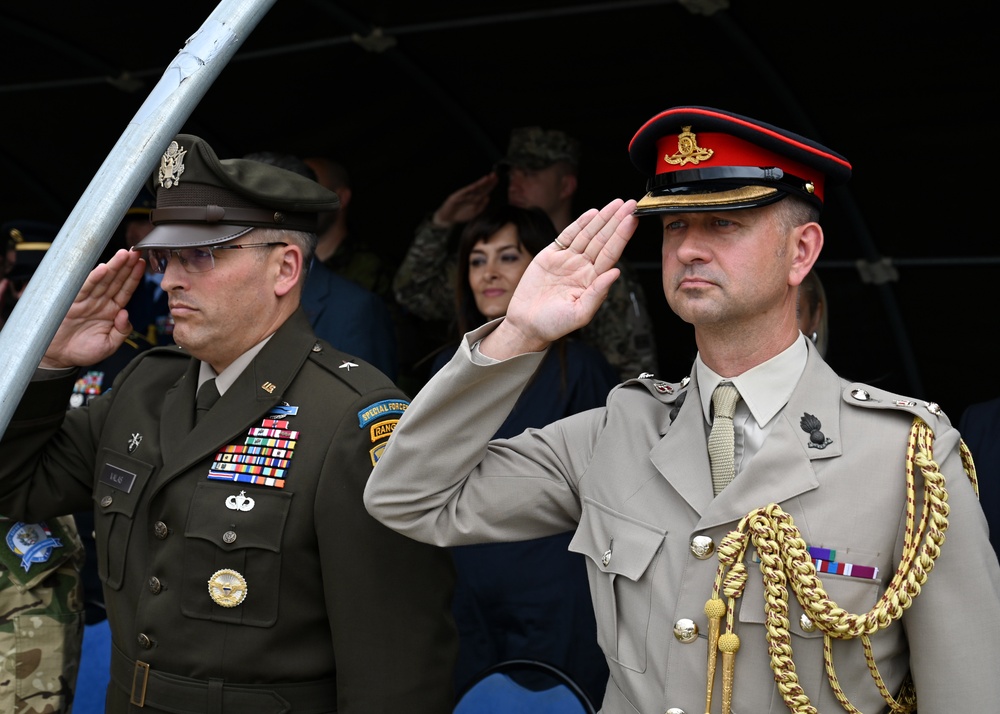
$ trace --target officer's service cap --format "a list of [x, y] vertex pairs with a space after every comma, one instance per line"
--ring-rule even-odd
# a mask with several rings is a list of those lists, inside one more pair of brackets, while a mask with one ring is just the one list
[[136, 247], [140, 249], [189, 247], [218, 244], [238, 237], [257, 227], [316, 232], [318, 212], [335, 210], [340, 206], [337, 195], [314, 181], [293, 172], [257, 161], [236, 158], [220, 160], [210, 146], [198, 136], [180, 134], [169, 144], [147, 186], [156, 195], [156, 204], [149, 215], [154, 228]]
[[636, 215], [727, 210], [757, 207], [773, 203], [789, 195], [798, 196], [821, 208], [826, 189], [847, 182], [851, 173], [851, 165], [844, 157], [818, 143], [794, 133], [751, 118], [709, 107], [681, 106], [663, 111], [644, 123], [630, 142], [629, 151], [633, 164], [647, 176], [647, 193], [637, 204]]
[[564, 161], [575, 169], [579, 167], [580, 155], [580, 145], [578, 141], [564, 132], [557, 130], [546, 130], [536, 126], [515, 128], [511, 133], [507, 153], [500, 163], [507, 166], [532, 170], [540, 170]]
[[0, 231], [7, 244], [13, 243], [16, 253], [16, 263], [7, 277], [14, 282], [25, 282], [34, 274], [59, 231], [59, 226], [45, 222], [33, 220], [14, 220], [4, 223]]

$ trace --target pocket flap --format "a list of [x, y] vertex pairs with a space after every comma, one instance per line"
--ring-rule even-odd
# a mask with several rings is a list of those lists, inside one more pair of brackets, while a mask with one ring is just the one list
[[609, 509], [586, 498], [579, 525], [568, 549], [583, 554], [592, 560], [600, 571], [623, 576], [636, 582], [647, 569], [662, 546], [666, 531]]

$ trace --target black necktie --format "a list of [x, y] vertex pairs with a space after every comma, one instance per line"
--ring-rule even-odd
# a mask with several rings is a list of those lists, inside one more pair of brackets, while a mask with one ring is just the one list
[[199, 389], [196, 398], [196, 410], [195, 423], [197, 424], [201, 419], [211, 408], [220, 397], [219, 392], [215, 384], [215, 379], [213, 378], [203, 383]]

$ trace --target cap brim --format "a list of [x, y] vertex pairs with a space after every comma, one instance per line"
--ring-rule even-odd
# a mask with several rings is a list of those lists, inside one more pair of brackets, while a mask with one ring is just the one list
[[731, 189], [708, 192], [651, 192], [638, 201], [634, 213], [638, 215], [646, 215], [668, 213], [701, 212], [755, 208], [775, 203], [789, 194], [769, 186], [751, 185]]
[[162, 224], [154, 227], [150, 233], [135, 245], [135, 249], [196, 247], [201, 246], [214, 245], [230, 241], [251, 231], [254, 227], [223, 224], [199, 224], [195, 223], [185, 224]]

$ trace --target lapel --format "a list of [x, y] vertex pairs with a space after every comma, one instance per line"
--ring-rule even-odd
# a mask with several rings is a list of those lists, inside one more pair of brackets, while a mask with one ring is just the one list
[[[693, 371], [685, 404], [663, 438], [650, 452], [652, 462], [672, 487], [701, 517], [698, 528], [703, 529], [737, 521], [750, 512], [773, 502], [781, 503], [820, 486], [812, 461], [841, 457], [840, 421], [842, 382], [810, 344], [806, 367], [787, 404], [775, 417], [775, 423], [760, 449], [745, 466], [735, 480], [717, 497], [713, 498], [707, 449], [707, 438], [696, 375]], [[800, 422], [807, 413], [818, 420], [823, 437], [804, 430]], [[817, 442], [825, 444], [824, 449], [809, 445]]]
[[649, 453], [652, 463], [671, 486], [695, 511], [701, 514], [713, 498], [707, 449], [707, 437], [703, 414], [700, 405], [700, 390], [693, 369], [684, 402], [672, 424], [666, 412], [659, 430], [663, 437]]
[[196, 386], [199, 364], [195, 359], [184, 375], [166, 395], [161, 426], [161, 437], [163, 445], [164, 464], [158, 479], [158, 487], [207, 457], [260, 421], [282, 398], [317, 341], [303, 312], [300, 308], [286, 321], [197, 426], [193, 430]]
[[[820, 483], [812, 462], [841, 456], [840, 419], [842, 385], [839, 378], [818, 354], [810, 342], [806, 367], [787, 404], [775, 417], [775, 422], [760, 450], [745, 466], [737, 477], [705, 510], [699, 527], [707, 528], [737, 521], [752, 511], [772, 503], [782, 503], [819, 487]], [[821, 426], [822, 437], [815, 435], [825, 445], [823, 449], [812, 445], [812, 432], [802, 429], [802, 419], [807, 414], [815, 417]]]

